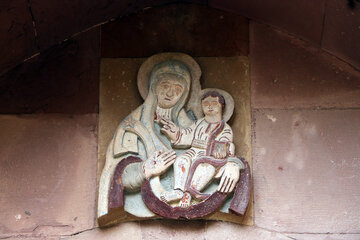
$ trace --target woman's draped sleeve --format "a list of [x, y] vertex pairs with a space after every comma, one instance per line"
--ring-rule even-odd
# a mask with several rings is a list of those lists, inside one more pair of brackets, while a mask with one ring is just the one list
[[126, 190], [131, 192], [139, 190], [142, 184], [145, 180], [145, 176], [142, 169], [142, 162], [137, 162], [139, 163], [134, 163], [130, 164], [125, 168], [123, 173], [122, 176], [122, 183], [124, 187]]

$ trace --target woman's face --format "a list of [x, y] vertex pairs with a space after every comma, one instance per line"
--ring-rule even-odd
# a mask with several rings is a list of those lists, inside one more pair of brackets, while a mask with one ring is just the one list
[[166, 109], [173, 107], [178, 101], [182, 95], [184, 91], [184, 87], [182, 83], [177, 79], [175, 77], [167, 76], [165, 78], [161, 79], [156, 88], [156, 93], [159, 107]]

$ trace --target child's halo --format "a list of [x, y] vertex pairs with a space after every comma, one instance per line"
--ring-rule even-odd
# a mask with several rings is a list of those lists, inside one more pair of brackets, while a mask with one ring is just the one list
[[234, 100], [232, 96], [227, 92], [225, 90], [214, 88], [205, 88], [207, 89], [202, 89], [196, 100], [196, 104], [193, 104], [195, 105], [198, 112], [201, 112], [203, 118], [204, 115], [202, 111], [201, 104], [201, 99], [204, 94], [210, 91], [214, 91], [217, 92], [223, 96], [225, 100], [225, 107], [223, 113], [223, 118], [224, 122], [226, 122], [230, 119], [233, 114], [234, 110]]

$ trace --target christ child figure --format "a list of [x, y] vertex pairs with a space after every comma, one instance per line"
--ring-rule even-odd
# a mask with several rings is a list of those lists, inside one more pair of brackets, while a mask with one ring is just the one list
[[[186, 208], [190, 206], [192, 197], [201, 200], [206, 199], [209, 195], [200, 193], [214, 178], [219, 178], [222, 174], [223, 170], [229, 159], [234, 159], [235, 148], [233, 142], [233, 133], [231, 128], [223, 119], [223, 111], [225, 107], [225, 99], [218, 91], [208, 91], [201, 97], [201, 105], [205, 117], [198, 120], [188, 128], [180, 128], [170, 121], [163, 119], [159, 122], [163, 123], [162, 132], [168, 137], [175, 148], [189, 148], [185, 153], [177, 157], [173, 165], [174, 171], [174, 186], [173, 190], [163, 193], [160, 197], [163, 202], [171, 202], [180, 200], [179, 207]], [[222, 192], [231, 192], [237, 184], [236, 178], [222, 178], [218, 190]], [[235, 167], [235, 171], [239, 172], [239, 168]]]

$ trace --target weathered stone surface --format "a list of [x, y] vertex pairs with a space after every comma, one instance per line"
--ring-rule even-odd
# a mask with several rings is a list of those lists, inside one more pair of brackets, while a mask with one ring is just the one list
[[32, 0], [30, 3], [33, 11], [35, 23], [37, 28], [40, 49], [45, 49], [70, 37], [74, 34], [82, 31], [94, 25], [110, 19], [116, 17], [118, 13], [125, 10], [130, 1], [94, 1], [72, 0], [59, 0], [55, 1], [39, 0]]
[[31, 6], [33, 11], [38, 34], [39, 44], [41, 49], [45, 49], [54, 44], [68, 38], [73, 35], [95, 25], [108, 21], [117, 17], [142, 10], [143, 8], [161, 5], [167, 3], [178, 2], [175, 0], [162, 0], [158, 1], [150, 0], [141, 0], [137, 1], [125, 0], [117, 0], [113, 1], [103, 0], [96, 1], [78, 0], [58, 0], [54, 1], [40, 0], [31, 0]]
[[144, 12], [128, 16], [102, 26], [102, 57], [147, 57], [157, 53], [170, 51], [175, 52], [184, 52], [194, 56], [231, 56], [248, 55], [248, 20], [244, 17], [237, 15], [198, 5], [192, 5], [176, 4], [150, 9]]
[[187, 221], [159, 220], [152, 221], [140, 222], [142, 238], [143, 240], [162, 239], [170, 239], [177, 240], [186, 239], [191, 240], [204, 239], [205, 232], [206, 228], [206, 221], [190, 221], [192, 222]]
[[94, 113], [98, 111], [99, 84], [100, 44], [100, 29], [96, 28], [80, 35], [74, 39], [69, 40], [57, 47], [47, 50], [37, 57], [28, 61], [13, 69], [4, 75], [0, 77], [0, 113], [31, 113], [36, 112], [59, 113]]
[[354, 0], [355, 8], [353, 9], [349, 8], [348, 3], [349, 1], [328, 0], [326, 6], [326, 15], [325, 19], [323, 36], [322, 47], [340, 58], [350, 63], [358, 69], [360, 70], [360, 46], [359, 42], [360, 36], [360, 3]]
[[359, 185], [360, 177], [360, 149], [359, 145], [360, 139], [359, 129], [360, 123], [360, 110], [306, 110], [301, 111], [279, 110], [256, 110], [253, 114], [254, 125], [253, 152], [255, 215], [255, 224], [260, 227], [277, 231], [304, 233], [359, 233], [360, 191]]
[[62, 238], [62, 239], [71, 240], [116, 240], [123, 239], [140, 240], [142, 239], [142, 235], [140, 225], [138, 222], [127, 222], [129, 223], [125, 223], [119, 224], [110, 228], [106, 228], [102, 229], [96, 228], [90, 231], [88, 231], [78, 234], [75, 236]]
[[32, 56], [36, 51], [35, 32], [34, 30], [30, 12], [26, 0], [9, 0], [9, 1], [0, 1], [0, 41], [1, 53], [0, 62], [0, 74], [19, 63], [26, 58]]
[[286, 234], [290, 239], [303, 240], [359, 240], [360, 238], [360, 234], [334, 234], [328, 233], [330, 234]]
[[97, 115], [71, 116], [49, 115], [14, 116], [1, 115], [0, 120], [1, 131], [0, 140], [0, 167], [1, 171], [0, 180], [0, 237], [12, 235], [25, 234], [32, 236], [65, 235], [85, 230], [93, 227], [95, 221], [96, 169], [97, 155], [96, 151], [97, 141], [96, 137]]
[[265, 1], [257, 0], [243, 0], [239, 1], [227, 0], [209, 0], [209, 6], [233, 12], [250, 18], [251, 19], [260, 21], [284, 29], [289, 32], [295, 34], [316, 44], [320, 45], [323, 20], [325, 4], [325, 0], [311, 1], [313, 0], [294, 0], [290, 1], [276, 0], [269, 0]]
[[65, 238], [61, 236], [46, 236], [32, 237], [22, 236], [19, 236], [15, 237], [6, 238], [4, 239], [11, 240], [61, 240]]
[[305, 42], [264, 25], [252, 22], [251, 27], [251, 66], [252, 94], [252, 106], [255, 108], [286, 108], [309, 107], [324, 107], [328, 108], [339, 107], [360, 107], [360, 72], [345, 63], [317, 48], [311, 46]]
[[[240, 226], [232, 223], [220, 222], [208, 222], [207, 224], [205, 236], [204, 234], [203, 239], [209, 240], [228, 239], [254, 240], [256, 239], [267, 240], [291, 240], [291, 239], [280, 233], [273, 232], [262, 229], [256, 227]], [[201, 240], [201, 237], [197, 238]]]

